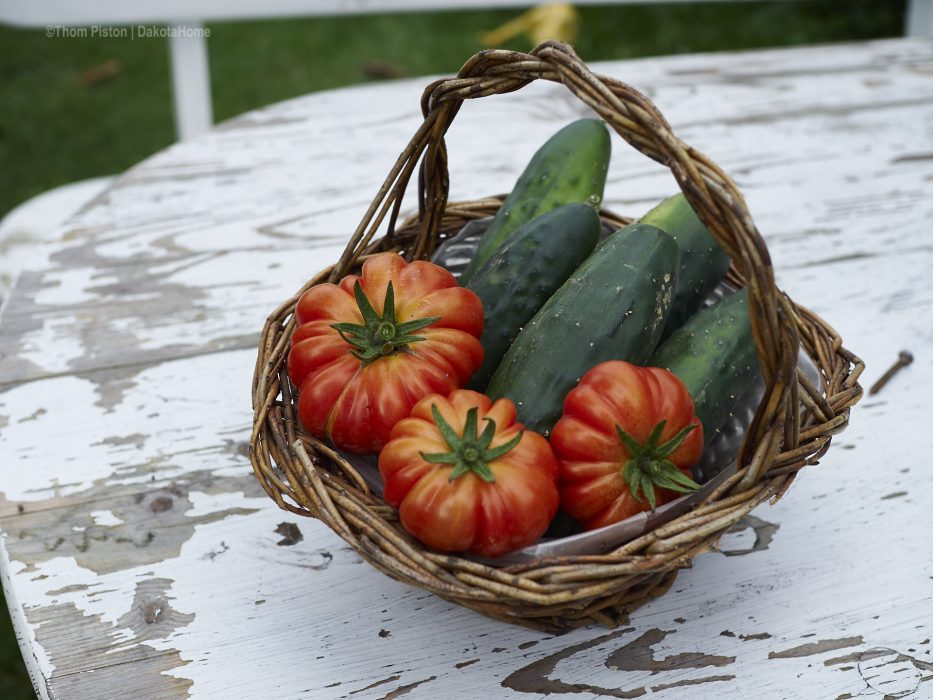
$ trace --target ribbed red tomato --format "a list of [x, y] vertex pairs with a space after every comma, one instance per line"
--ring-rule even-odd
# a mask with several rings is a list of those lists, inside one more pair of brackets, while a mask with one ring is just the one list
[[559, 498], [556, 484], [557, 464], [547, 440], [515, 422], [516, 406], [508, 399], [491, 400], [483, 394], [461, 389], [445, 397], [438, 395], [427, 396], [415, 405], [409, 417], [396, 424], [391, 439], [379, 454], [379, 468], [385, 484], [384, 498], [399, 509], [400, 520], [407, 531], [435, 550], [454, 552], [468, 551], [492, 558], [534, 542], [544, 533], [557, 511]]
[[416, 402], [430, 393], [447, 393], [463, 385], [483, 362], [483, 350], [479, 340], [483, 329], [483, 304], [474, 292], [460, 287], [450, 271], [426, 261], [407, 262], [395, 253], [382, 253], [366, 260], [360, 276], [346, 276], [337, 284], [318, 284], [303, 294], [296, 308], [297, 325], [288, 359], [288, 374], [299, 389], [298, 412], [302, 425], [314, 435], [330, 438], [339, 448], [362, 453], [375, 453], [386, 443], [393, 425], [408, 415]]
[[551, 443], [559, 462], [559, 483], [562, 510], [582, 523], [585, 529], [593, 529], [614, 523], [667, 502], [685, 492], [699, 487], [690, 477], [690, 467], [698, 462], [703, 448], [703, 427], [694, 414], [693, 401], [682, 382], [667, 369], [637, 366], [621, 361], [608, 361], [591, 368], [565, 399], [563, 414], [552, 431]]

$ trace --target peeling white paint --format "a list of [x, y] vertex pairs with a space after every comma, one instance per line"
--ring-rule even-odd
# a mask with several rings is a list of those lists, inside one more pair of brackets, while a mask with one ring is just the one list
[[100, 511], [92, 511], [89, 515], [97, 525], [100, 525], [105, 527], [114, 525], [118, 525], [124, 522], [122, 519], [114, 515], [113, 511], [107, 510], [102, 510]]
[[[99, 386], [91, 379], [68, 376], [48, 379], [19, 386], [0, 394], [0, 415], [7, 415], [9, 423], [0, 433], [0, 449], [16, 470], [16, 481], [5, 479], [1, 488], [9, 502], [25, 502], [79, 493], [92, 487], [96, 481], [109, 478], [110, 483], [145, 483], [155, 476], [164, 481], [191, 471], [242, 466], [242, 457], [233, 454], [218, 436], [233, 435], [243, 441], [251, 423], [251, 409], [242, 387], [249, 386], [255, 355], [249, 350], [203, 356], [147, 368], [130, 377], [117, 398], [116, 411], [102, 406]], [[55, 440], [48, 440], [49, 430], [54, 430]]]
[[73, 321], [65, 316], [46, 320], [38, 331], [25, 334], [22, 339], [22, 347], [18, 354], [19, 358], [49, 372], [61, 371], [68, 358], [81, 356], [85, 349], [80, 337], [73, 334]]

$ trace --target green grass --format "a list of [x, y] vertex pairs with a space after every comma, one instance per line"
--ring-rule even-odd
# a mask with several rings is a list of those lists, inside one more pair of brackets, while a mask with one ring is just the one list
[[[27, 198], [53, 187], [84, 178], [117, 173], [171, 143], [174, 137], [166, 41], [157, 39], [46, 38], [44, 30], [0, 29], [0, 215]], [[515, 16], [512, 10], [415, 14], [218, 24], [211, 27], [210, 49], [215, 117], [220, 120], [268, 103], [309, 92], [368, 80], [363, 65], [375, 61], [394, 66], [407, 75], [456, 72], [465, 59], [481, 48], [477, 35]], [[586, 61], [677, 53], [767, 47], [899, 36], [903, 31], [904, 2], [816, 0], [809, 2], [765, 2], [718, 4], [597, 7], [581, 7], [582, 23], [576, 49]], [[15, 642], [7, 627], [0, 627], [0, 698], [32, 697]], [[81, 72], [115, 58], [122, 66], [114, 78], [89, 86], [82, 84]], [[509, 48], [529, 49], [527, 41], [518, 39]]]
[[23, 664], [18, 645], [13, 632], [6, 606], [2, 605], [0, 612], [0, 698], [7, 700], [27, 700], [35, 697]]

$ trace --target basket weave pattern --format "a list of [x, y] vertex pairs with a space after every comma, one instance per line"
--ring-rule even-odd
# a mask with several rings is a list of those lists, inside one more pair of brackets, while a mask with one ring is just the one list
[[[846, 427], [850, 409], [863, 394], [857, 381], [864, 364], [843, 346], [838, 333], [815, 314], [791, 301], [776, 286], [768, 252], [733, 181], [713, 161], [676, 138], [663, 116], [645, 96], [626, 84], [591, 72], [568, 45], [547, 41], [528, 54], [498, 50], [480, 52], [466, 63], [456, 78], [437, 81], [426, 87], [422, 98], [423, 122], [385, 180], [338, 262], [321, 272], [271, 314], [262, 333], [252, 388], [254, 416], [250, 453], [255, 474], [271, 499], [288, 511], [322, 520], [369, 562], [388, 575], [495, 618], [555, 633], [596, 621], [614, 627], [636, 606], [667, 590], [680, 568], [688, 567], [694, 555], [710, 548], [729, 528], [763, 501], [782, 497], [801, 468], [816, 461], [827, 451], [832, 436]], [[692, 207], [733, 261], [729, 281], [748, 288], [751, 325], [766, 389], [739, 456], [737, 471], [692, 511], [606, 554], [542, 559], [501, 569], [426, 549], [403, 530], [394, 509], [372, 493], [363, 479], [340, 453], [302, 429], [297, 419], [295, 390], [287, 378], [286, 363], [297, 300], [307, 288], [358, 271], [368, 254], [398, 250], [409, 260], [429, 258], [441, 237], [458, 231], [467, 221], [494, 214], [502, 198], [463, 203], [448, 202], [449, 183], [444, 135], [465, 100], [515, 91], [537, 79], [562, 83], [634, 148], [670, 169]], [[398, 223], [403, 194], [420, 160], [418, 214]], [[821, 371], [822, 387], [813, 387], [796, 368], [798, 348], [803, 347]], [[620, 226], [629, 220], [603, 211], [603, 219]], [[376, 232], [387, 222], [387, 235], [376, 239]]]

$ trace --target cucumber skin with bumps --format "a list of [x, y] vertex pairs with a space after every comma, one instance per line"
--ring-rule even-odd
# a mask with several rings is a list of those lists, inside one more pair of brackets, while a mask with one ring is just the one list
[[642, 365], [650, 357], [659, 340], [673, 296], [679, 262], [679, 252], [676, 243], [664, 232], [650, 225], [632, 224], [607, 238], [545, 304], [517, 337], [487, 387], [487, 395], [494, 400], [506, 396], [515, 402], [520, 420], [530, 429], [547, 435], [561, 414], [565, 396], [589, 369], [602, 362], [615, 359]]
[[460, 284], [466, 285], [495, 251], [518, 227], [559, 206], [574, 202], [584, 202], [596, 207], [601, 202], [607, 174], [611, 148], [609, 132], [604, 123], [594, 119], [580, 119], [564, 127], [553, 136], [535, 153], [502, 205], [481, 241], [472, 261], [460, 277]]
[[732, 261], [697, 216], [683, 194], [678, 194], [664, 200], [642, 217], [641, 222], [653, 225], [668, 233], [677, 242], [681, 255], [681, 260], [677, 287], [662, 338], [666, 339], [696, 313], [702, 303], [723, 279]]
[[596, 247], [600, 233], [600, 220], [594, 209], [587, 204], [575, 203], [562, 206], [534, 219], [518, 229], [503, 245], [498, 248], [467, 286], [479, 296], [484, 307], [485, 325], [481, 340], [485, 353], [484, 363], [469, 381], [468, 388], [482, 392], [521, 329]]
[[647, 364], [668, 369], [682, 380], [694, 401], [694, 412], [704, 426], [704, 444], [709, 444], [732, 411], [738, 398], [751, 388], [760, 373], [748, 315], [748, 289], [742, 289], [696, 314], [657, 349]]

